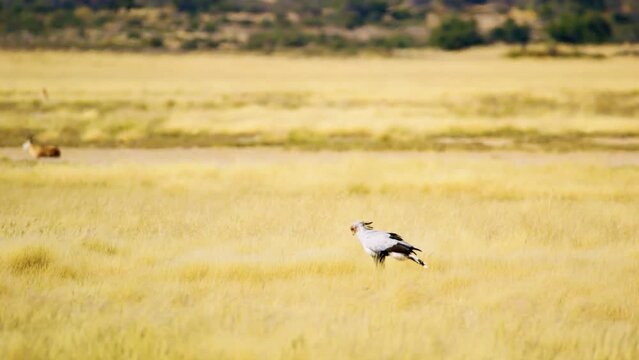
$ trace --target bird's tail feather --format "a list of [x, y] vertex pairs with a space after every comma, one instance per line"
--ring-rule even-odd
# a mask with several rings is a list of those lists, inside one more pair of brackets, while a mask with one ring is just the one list
[[426, 269], [428, 268], [428, 265], [425, 263], [414, 254], [410, 254], [409, 257], [410, 259]]

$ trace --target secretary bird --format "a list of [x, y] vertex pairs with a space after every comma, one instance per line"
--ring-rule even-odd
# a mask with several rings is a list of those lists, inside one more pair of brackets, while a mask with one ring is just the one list
[[422, 266], [428, 269], [428, 265], [418, 258], [415, 251], [422, 251], [411, 245], [405, 241], [396, 233], [373, 230], [371, 222], [356, 221], [350, 228], [353, 235], [357, 234], [357, 237], [367, 254], [372, 257], [375, 263], [380, 266], [383, 266], [386, 256], [390, 256], [398, 260], [404, 260], [409, 259]]

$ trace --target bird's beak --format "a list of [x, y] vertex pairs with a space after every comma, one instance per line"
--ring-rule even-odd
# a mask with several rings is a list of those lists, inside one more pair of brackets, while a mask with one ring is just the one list
[[350, 229], [352, 233], [353, 236], [356, 232], [356, 228], [352, 226], [351, 225]]

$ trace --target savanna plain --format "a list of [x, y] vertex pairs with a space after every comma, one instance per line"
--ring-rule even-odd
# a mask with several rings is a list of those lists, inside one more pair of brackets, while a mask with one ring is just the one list
[[[639, 156], [637, 145], [639, 102], [639, 67], [628, 57], [599, 60], [508, 60], [491, 48], [457, 53], [409, 53], [395, 57], [304, 58], [293, 55], [177, 55], [56, 52], [0, 52], [0, 211], [0, 359], [181, 359], [333, 358], [396, 359], [639, 359]], [[376, 228], [397, 232], [420, 249], [430, 269], [391, 260], [377, 269], [348, 229], [357, 220], [372, 220]], [[62, 144], [61, 159], [32, 161], [18, 147], [30, 132], [40, 141]]]

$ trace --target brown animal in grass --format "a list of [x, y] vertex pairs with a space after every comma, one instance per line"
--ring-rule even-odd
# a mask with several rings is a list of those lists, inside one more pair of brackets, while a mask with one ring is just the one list
[[34, 158], [49, 157], [53, 157], [55, 158], [60, 157], [61, 153], [60, 149], [58, 147], [51, 145], [38, 145], [33, 143], [33, 138], [29, 137], [22, 147], [26, 151]]

